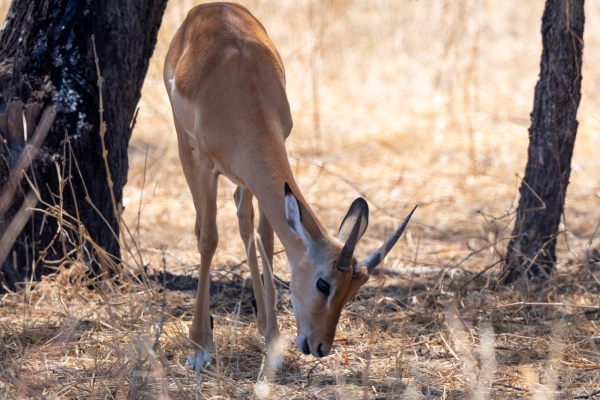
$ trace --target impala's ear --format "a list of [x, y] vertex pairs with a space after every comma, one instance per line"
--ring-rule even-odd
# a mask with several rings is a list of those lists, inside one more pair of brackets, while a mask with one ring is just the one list
[[338, 233], [338, 238], [340, 241], [345, 243], [348, 239], [356, 222], [360, 218], [360, 225], [358, 228], [358, 233], [357, 242], [362, 236], [367, 229], [369, 210], [366, 201], [362, 198], [357, 198], [350, 207], [340, 226]]
[[314, 220], [312, 216], [300, 201], [296, 198], [288, 184], [285, 182], [285, 206], [286, 218], [291, 231], [303, 241], [307, 247], [309, 251], [325, 239], [318, 225]]

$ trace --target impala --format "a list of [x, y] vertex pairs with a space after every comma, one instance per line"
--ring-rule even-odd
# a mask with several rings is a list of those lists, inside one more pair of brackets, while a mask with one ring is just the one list
[[[240, 234], [246, 249], [257, 306], [257, 326], [265, 338], [270, 367], [278, 370], [283, 361], [275, 312], [275, 289], [269, 265], [273, 262], [274, 231], [284, 246], [292, 272], [290, 291], [297, 328], [296, 344], [303, 353], [322, 358], [330, 353], [341, 310], [355, 295], [400, 236], [412, 212], [381, 248], [360, 263], [353, 255], [355, 246], [367, 228], [369, 207], [362, 197], [354, 200], [335, 237], [327, 233], [302, 195], [293, 177], [286, 153], [285, 140], [292, 130], [292, 119], [285, 89], [285, 74], [282, 60], [262, 25], [246, 8], [234, 3], [213, 3], [197, 6], [191, 10], [171, 42], [164, 66], [164, 81], [171, 102], [182, 168], [191, 191], [196, 212], [195, 231], [201, 262], [194, 318], [189, 332], [193, 350], [186, 364], [198, 372], [210, 358], [212, 330], [209, 308], [209, 269], [218, 244], [216, 219], [217, 179], [223, 174], [238, 186], [233, 196], [236, 203]], [[262, 283], [256, 253], [252, 197], [257, 197], [259, 208], [258, 234], [261, 239], [259, 249], [263, 255], [264, 287]]]

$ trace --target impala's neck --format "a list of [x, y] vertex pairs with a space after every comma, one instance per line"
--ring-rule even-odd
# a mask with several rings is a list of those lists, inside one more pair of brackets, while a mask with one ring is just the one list
[[[292, 232], [286, 219], [284, 186], [286, 181], [291, 188], [299, 202], [303, 204], [305, 210], [309, 212], [318, 225], [322, 232], [324, 232], [323, 228], [305, 199], [304, 198], [294, 180], [290, 169], [289, 174], [282, 173], [283, 171], [275, 171], [270, 175], [274, 179], [268, 183], [263, 179], [257, 180], [256, 184], [260, 187], [251, 187], [257, 185], [249, 185], [251, 190], [255, 195], [263, 212], [285, 248], [291, 268], [297, 266], [306, 253], [306, 247], [302, 240]], [[284, 169], [289, 169], [289, 165], [286, 165]]]

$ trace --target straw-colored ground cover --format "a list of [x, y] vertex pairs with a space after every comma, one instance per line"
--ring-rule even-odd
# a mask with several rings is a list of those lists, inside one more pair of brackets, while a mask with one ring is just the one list
[[[214, 357], [197, 392], [197, 375], [183, 368], [188, 348], [186, 337], [193, 310], [193, 282], [199, 260], [193, 232], [194, 207], [179, 163], [170, 107], [162, 82], [162, 66], [171, 36], [195, 1], [170, 1], [145, 85], [130, 150], [130, 175], [124, 198], [124, 220], [135, 237], [124, 236], [125, 247], [140, 250], [124, 251], [126, 275], [98, 290], [89, 290], [83, 268], [76, 263], [25, 291], [0, 298], [0, 397], [44, 396], [54, 398], [246, 398], [256, 395], [271, 398], [592, 398], [600, 396], [600, 313], [598, 233], [600, 194], [600, 158], [596, 156], [600, 134], [598, 115], [600, 60], [600, 4], [587, 1], [582, 96], [578, 117], [580, 121], [558, 250], [560, 260], [551, 282], [515, 288], [498, 285], [497, 274], [511, 230], [528, 143], [527, 130], [539, 68], [543, 1], [497, 0], [325, 0], [321, 1], [253, 0], [242, 2], [261, 20], [283, 57], [288, 79], [287, 89], [295, 124], [288, 146], [291, 164], [303, 193], [328, 229], [336, 229], [354, 197], [365, 196], [371, 208], [370, 225], [357, 251], [361, 257], [374, 250], [416, 203], [419, 207], [405, 234], [382, 269], [343, 312], [332, 356], [319, 360], [302, 354], [294, 347], [295, 327], [286, 284], [290, 277], [285, 254], [275, 256], [274, 272], [283, 282], [279, 288], [280, 327], [288, 339], [283, 369], [275, 373], [263, 365], [264, 346], [253, 321], [249, 277], [232, 199], [234, 186], [223, 178], [219, 190], [219, 245], [212, 274], [211, 299], [215, 325]], [[168, 273], [168, 290], [161, 289], [163, 267]], [[143, 265], [150, 277], [133, 278]]]

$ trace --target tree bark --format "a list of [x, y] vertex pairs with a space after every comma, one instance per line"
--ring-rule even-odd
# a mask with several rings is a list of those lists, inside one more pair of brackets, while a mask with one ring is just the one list
[[[86, 235], [116, 259], [120, 259], [119, 224], [114, 209], [119, 209], [128, 169], [127, 149], [132, 130], [134, 114], [167, 0], [99, 0], [89, 1], [67, 0], [13, 0], [0, 36], [0, 133], [5, 144], [0, 149], [0, 185], [5, 185], [9, 174], [25, 146], [25, 132], [30, 139], [44, 109], [52, 105], [57, 111], [56, 118], [41, 148], [41, 154], [27, 173], [42, 198], [37, 208], [45, 208], [43, 204], [62, 206], [63, 211], [78, 220], [83, 228], [66, 229], [59, 215], [36, 212], [18, 237], [0, 271], [0, 292], [6, 288], [14, 290], [16, 282], [22, 282], [28, 277], [40, 277], [54, 261], [64, 260], [67, 255], [79, 257], [96, 271], [98, 265], [97, 256]], [[93, 35], [103, 81], [102, 90], [106, 128], [105, 140], [108, 168], [113, 184], [114, 203], [103, 157], [100, 129], [98, 78], [92, 42]], [[31, 185], [24, 180], [0, 226], [4, 230], [18, 210]], [[23, 120], [27, 122], [25, 131]]]
[[560, 219], [563, 214], [566, 192], [571, 170], [571, 161], [578, 124], [576, 115], [581, 96], [581, 74], [584, 21], [584, 0], [547, 0], [542, 20], [542, 36], [543, 48], [539, 79], [535, 89], [534, 104], [529, 132], [528, 160], [523, 181], [520, 190], [520, 197], [515, 224], [505, 261], [502, 279], [505, 283], [515, 282], [520, 276], [549, 278], [556, 262], [556, 244]]

